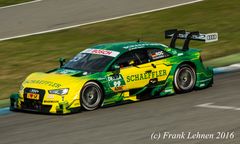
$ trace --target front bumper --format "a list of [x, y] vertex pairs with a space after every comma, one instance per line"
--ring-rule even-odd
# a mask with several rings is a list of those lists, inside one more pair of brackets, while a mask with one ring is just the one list
[[40, 113], [57, 114], [66, 114], [79, 112], [81, 109], [80, 107], [70, 108], [70, 107], [69, 103], [65, 101], [61, 102], [57, 103], [59, 104], [47, 105], [43, 104], [39, 101], [35, 101], [24, 99], [18, 96], [20, 95], [16, 93], [10, 96], [10, 110], [13, 111], [27, 111]]

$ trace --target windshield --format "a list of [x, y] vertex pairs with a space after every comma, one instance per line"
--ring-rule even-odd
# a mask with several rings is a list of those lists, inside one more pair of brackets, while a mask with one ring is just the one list
[[64, 65], [63, 68], [78, 70], [80, 70], [90, 72], [99, 72], [103, 71], [106, 66], [114, 59], [114, 57], [103, 55], [97, 54], [85, 53], [81, 52], [71, 60]]

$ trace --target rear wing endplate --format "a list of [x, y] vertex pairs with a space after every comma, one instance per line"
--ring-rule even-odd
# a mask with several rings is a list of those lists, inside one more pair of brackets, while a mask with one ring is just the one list
[[203, 34], [197, 31], [192, 32], [188, 32], [184, 30], [170, 29], [171, 30], [166, 30], [165, 33], [165, 37], [166, 39], [171, 38], [172, 38], [171, 42], [169, 47], [171, 48], [175, 48], [175, 44], [177, 39], [185, 39], [184, 44], [182, 50], [188, 50], [189, 48], [190, 39], [191, 40], [204, 41], [206, 43], [218, 41], [218, 33], [215, 33]]

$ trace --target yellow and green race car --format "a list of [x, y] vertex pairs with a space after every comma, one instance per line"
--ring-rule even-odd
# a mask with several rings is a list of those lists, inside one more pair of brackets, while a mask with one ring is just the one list
[[[199, 49], [188, 48], [190, 40], [199, 40], [209, 42], [217, 40], [217, 33], [207, 34], [201, 34], [198, 32], [186, 32], [182, 30], [169, 30], [165, 32], [165, 38], [172, 38], [170, 47], [159, 43], [147, 42], [124, 42], [96, 45], [82, 51], [72, 59], [65, 63], [63, 59], [60, 60], [60, 68], [55, 69], [48, 72], [38, 72], [30, 74], [23, 82], [18, 93], [12, 94], [10, 97], [11, 103], [10, 110], [22, 110], [47, 113], [65, 114], [80, 111], [81, 109], [90, 110], [94, 110], [102, 106], [131, 101], [137, 101], [150, 98], [180, 93], [188, 92], [194, 89], [200, 89], [208, 87], [213, 84], [213, 72], [211, 68], [205, 68], [202, 62]], [[177, 39], [185, 39], [183, 47], [179, 48], [175, 47], [175, 43]]]

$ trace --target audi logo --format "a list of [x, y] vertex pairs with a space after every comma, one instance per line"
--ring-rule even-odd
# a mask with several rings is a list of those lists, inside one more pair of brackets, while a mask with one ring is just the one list
[[207, 40], [213, 40], [217, 39], [217, 35], [207, 35]]
[[39, 93], [39, 90], [33, 89], [31, 89], [30, 92], [33, 93]]

